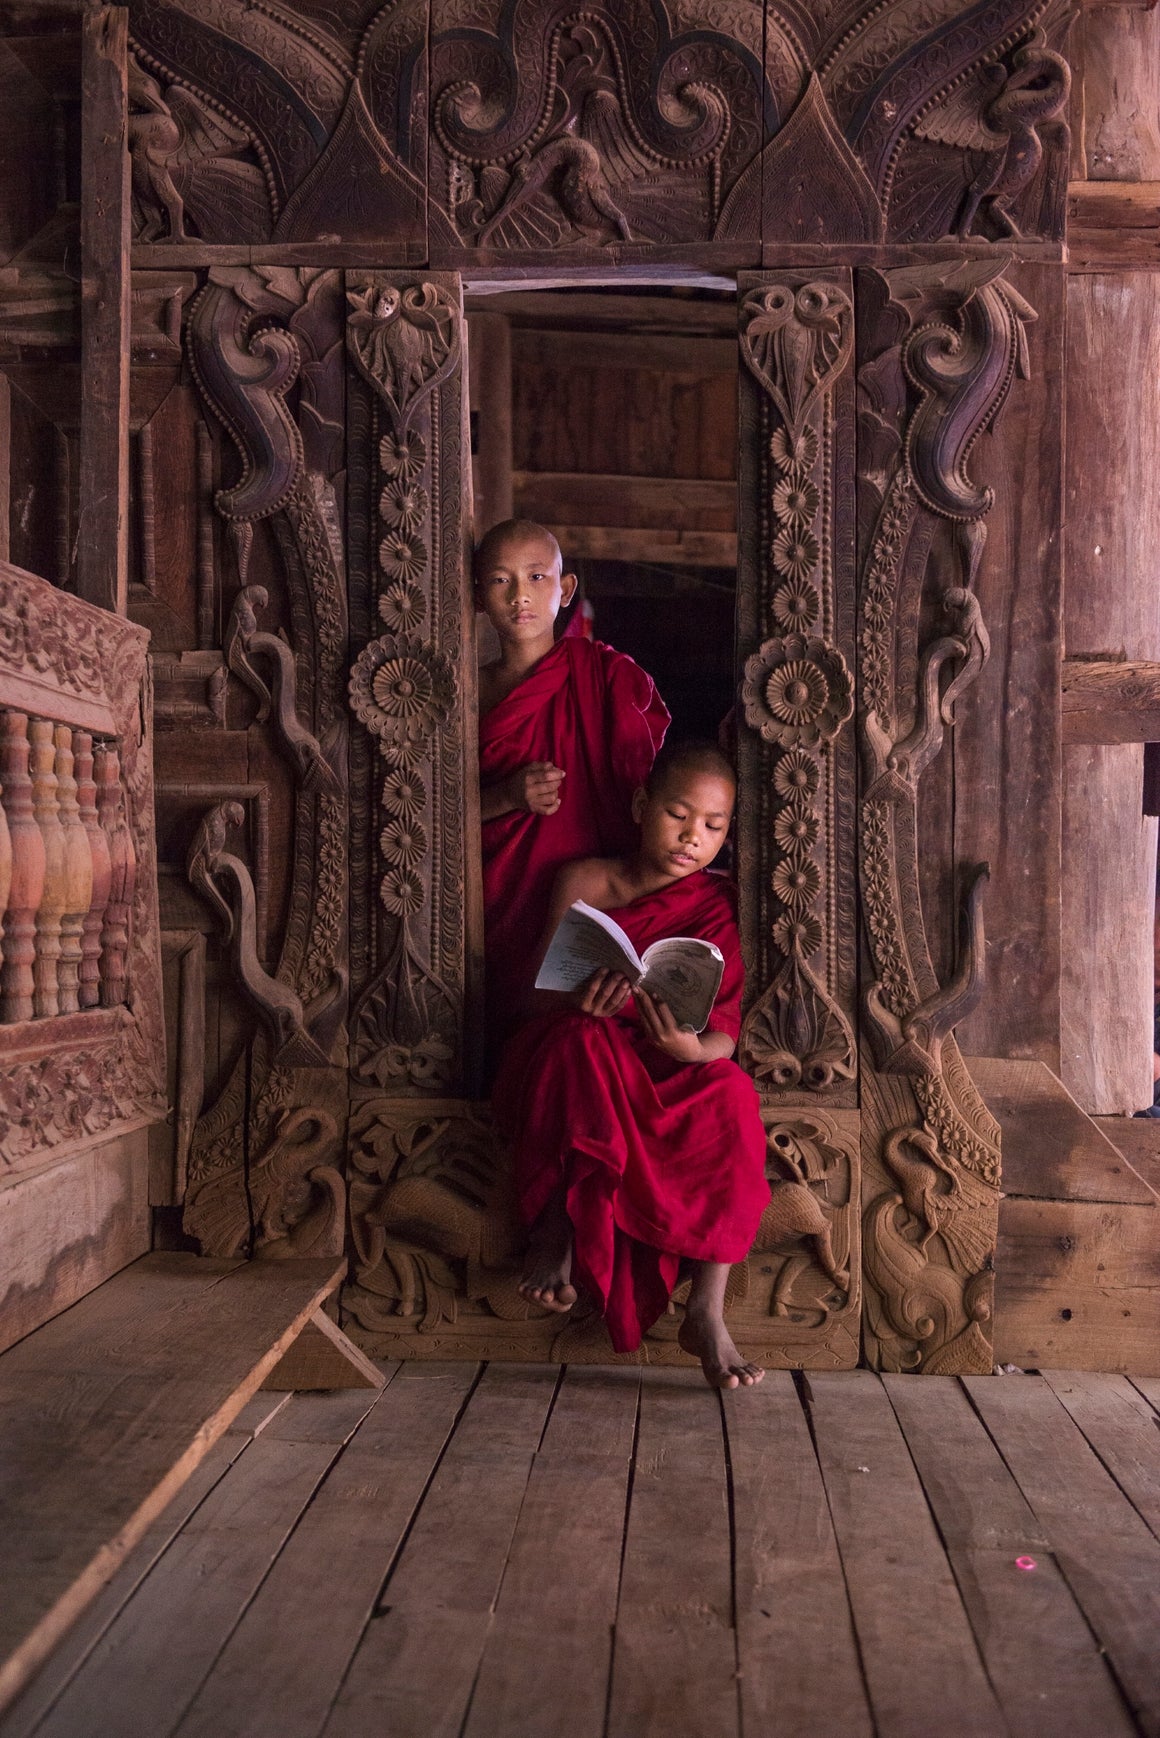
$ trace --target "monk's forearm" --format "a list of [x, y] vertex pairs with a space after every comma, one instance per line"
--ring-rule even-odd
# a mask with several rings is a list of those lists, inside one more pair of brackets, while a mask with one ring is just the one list
[[699, 1037], [702, 1061], [707, 1061], [732, 1058], [735, 1048], [735, 1042], [728, 1034], [719, 1031], [705, 1030]]

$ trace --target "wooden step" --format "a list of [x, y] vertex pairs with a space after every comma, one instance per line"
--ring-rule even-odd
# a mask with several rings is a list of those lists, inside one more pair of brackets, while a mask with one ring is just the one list
[[1160, 1374], [1160, 1196], [1131, 1161], [1144, 1138], [1125, 1132], [1129, 1119], [1093, 1119], [1083, 1112], [1057, 1077], [1040, 1062], [972, 1058], [968, 1069], [1002, 1129], [1003, 1195], [999, 1215], [994, 1332], [995, 1361], [1030, 1369], [1062, 1369], [1117, 1372], [1144, 1376]]
[[159, 1252], [142, 1258], [0, 1356], [0, 1565], [4, 1594], [0, 1602], [0, 1708], [5, 1707], [263, 1382], [296, 1376], [286, 1353], [308, 1325], [314, 1346], [326, 1345], [327, 1369], [314, 1365], [297, 1371], [307, 1386], [381, 1385], [382, 1378], [352, 1346], [348, 1375], [341, 1369], [344, 1338], [329, 1322], [321, 1330], [314, 1317], [345, 1275], [345, 1259], [238, 1262]]

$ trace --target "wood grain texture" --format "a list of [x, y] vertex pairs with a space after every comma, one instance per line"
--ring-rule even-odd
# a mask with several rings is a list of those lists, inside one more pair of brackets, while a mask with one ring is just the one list
[[317, 1309], [262, 1384], [264, 1390], [291, 1391], [367, 1388], [377, 1391], [383, 1386], [383, 1375], [329, 1318], [322, 1309]]
[[810, 1415], [848, 1591], [876, 1733], [882, 1738], [927, 1738], [945, 1723], [948, 1685], [954, 1684], [956, 1738], [990, 1738], [1002, 1728], [1002, 1717], [933, 1522], [921, 1495], [919, 1480], [886, 1393], [877, 1376], [861, 1372], [810, 1375]]
[[[697, 1733], [700, 1738], [738, 1738], [739, 1714], [731, 1568], [730, 1521], [726, 1498], [721, 1408], [717, 1395], [707, 1390], [700, 1372], [644, 1370], [641, 1380], [641, 1409], [618, 1610], [607, 1727], [608, 1738], [657, 1738], [675, 1731]], [[698, 1539], [697, 1574], [690, 1578], [686, 1540]]]
[[81, 238], [82, 288], [81, 518], [76, 557], [78, 593], [88, 601], [124, 615], [127, 605], [128, 567], [130, 288], [130, 162], [127, 146], [127, 7], [99, 6], [86, 11], [82, 25], [82, 119], [85, 172], [82, 183]]
[[863, 1738], [873, 1730], [847, 1598], [846, 1584], [824, 1487], [803, 1411], [789, 1373], [769, 1371], [757, 1388], [725, 1398], [724, 1413], [732, 1483], [736, 1616], [743, 1731], [809, 1731], [813, 1738]]
[[1084, 160], [1088, 180], [1140, 182], [1160, 179], [1160, 20], [1154, 12], [1120, 5], [1091, 11], [1085, 19], [1083, 70]]
[[[638, 1409], [640, 1373], [632, 1368], [591, 1369], [569, 1368], [552, 1410], [522, 1506], [464, 1729], [464, 1738], [506, 1738], [512, 1733], [534, 1732], [544, 1738], [602, 1738], [619, 1589], [619, 1574]], [[567, 1583], [567, 1597], [545, 1602], [545, 1567], [560, 1566]]]
[[1115, 1144], [1114, 1134], [1083, 1113], [1058, 1077], [1041, 1063], [975, 1058], [969, 1064], [974, 1079], [1003, 1133], [1003, 1184], [1005, 1197], [1030, 1197], [1054, 1200], [1080, 1200], [1155, 1205], [1157, 1196]]
[[423, 1732], [433, 1738], [458, 1738], [532, 1466], [558, 1376], [552, 1369], [490, 1364], [436, 1472], [397, 1566], [384, 1587], [324, 1729], [326, 1738], [361, 1738], [373, 1724], [401, 1732]]
[[1125, 1377], [1071, 1372], [1048, 1372], [1045, 1380], [1134, 1508], [1156, 1537], [1160, 1539], [1160, 1469], [1157, 1465], [1155, 1416], [1144, 1398]]
[[1002, 1203], [997, 1256], [994, 1353], [996, 1361], [1020, 1367], [1160, 1374], [1160, 1227], [1155, 1206], [1103, 1204], [1085, 1201], [1040, 1201], [1013, 1199]]
[[[1053, 1738], [1127, 1738], [1135, 1731], [1079, 1608], [1050, 1553], [1050, 1543], [956, 1379], [934, 1378], [920, 1385], [905, 1377], [887, 1376], [882, 1380], [902, 1429], [940, 1533], [991, 1682], [1010, 1732], [1050, 1732]], [[1019, 1560], [1033, 1559], [1034, 1570], [1020, 1569]]]
[[[179, 1726], [180, 1738], [314, 1738], [324, 1723], [360, 1637], [373, 1618], [375, 1604], [439, 1456], [479, 1373], [474, 1364], [411, 1365], [400, 1368], [366, 1417], [297, 1527]], [[295, 1636], [293, 1651], [287, 1655], [286, 1635]], [[314, 1405], [299, 1411], [308, 1417]]]
[[1152, 1738], [1160, 1729], [1160, 1682], [1155, 1669], [1155, 1638], [1160, 1620], [1160, 1544], [1101, 1464], [1044, 1380], [967, 1378], [966, 1389], [1045, 1534], [1058, 1565], [1106, 1654], [1142, 1731]]
[[6, 1547], [14, 1591], [0, 1616], [0, 1706], [16, 1692], [133, 1546], [253, 1393], [314, 1309], [337, 1286], [346, 1262], [221, 1263], [177, 1255], [148, 1256], [5, 1353], [0, 1365], [0, 1407], [8, 1449], [2, 1498]]
[[1106, 662], [1083, 659], [1065, 660], [1062, 667], [1063, 743], [1118, 744], [1160, 741], [1160, 662]]

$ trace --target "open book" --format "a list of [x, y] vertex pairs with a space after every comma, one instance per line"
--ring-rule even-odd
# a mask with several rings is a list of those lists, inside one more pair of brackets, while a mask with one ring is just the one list
[[724, 956], [713, 943], [692, 937], [667, 938], [653, 943], [640, 957], [625, 932], [610, 915], [576, 900], [560, 920], [536, 979], [535, 988], [570, 992], [585, 982], [596, 970], [603, 968], [623, 974], [635, 988], [641, 987], [668, 1005], [681, 1028], [699, 1033], [706, 1025], [723, 976]]

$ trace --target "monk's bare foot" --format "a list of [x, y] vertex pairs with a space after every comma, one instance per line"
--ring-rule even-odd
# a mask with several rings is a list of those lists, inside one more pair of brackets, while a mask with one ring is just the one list
[[518, 1291], [529, 1301], [558, 1313], [567, 1313], [576, 1303], [578, 1294], [571, 1283], [573, 1248], [573, 1229], [562, 1200], [554, 1198], [543, 1211], [533, 1226]]
[[762, 1380], [765, 1372], [762, 1367], [743, 1358], [720, 1316], [687, 1311], [677, 1337], [681, 1348], [700, 1360], [707, 1381], [713, 1388], [728, 1389], [754, 1385]]

